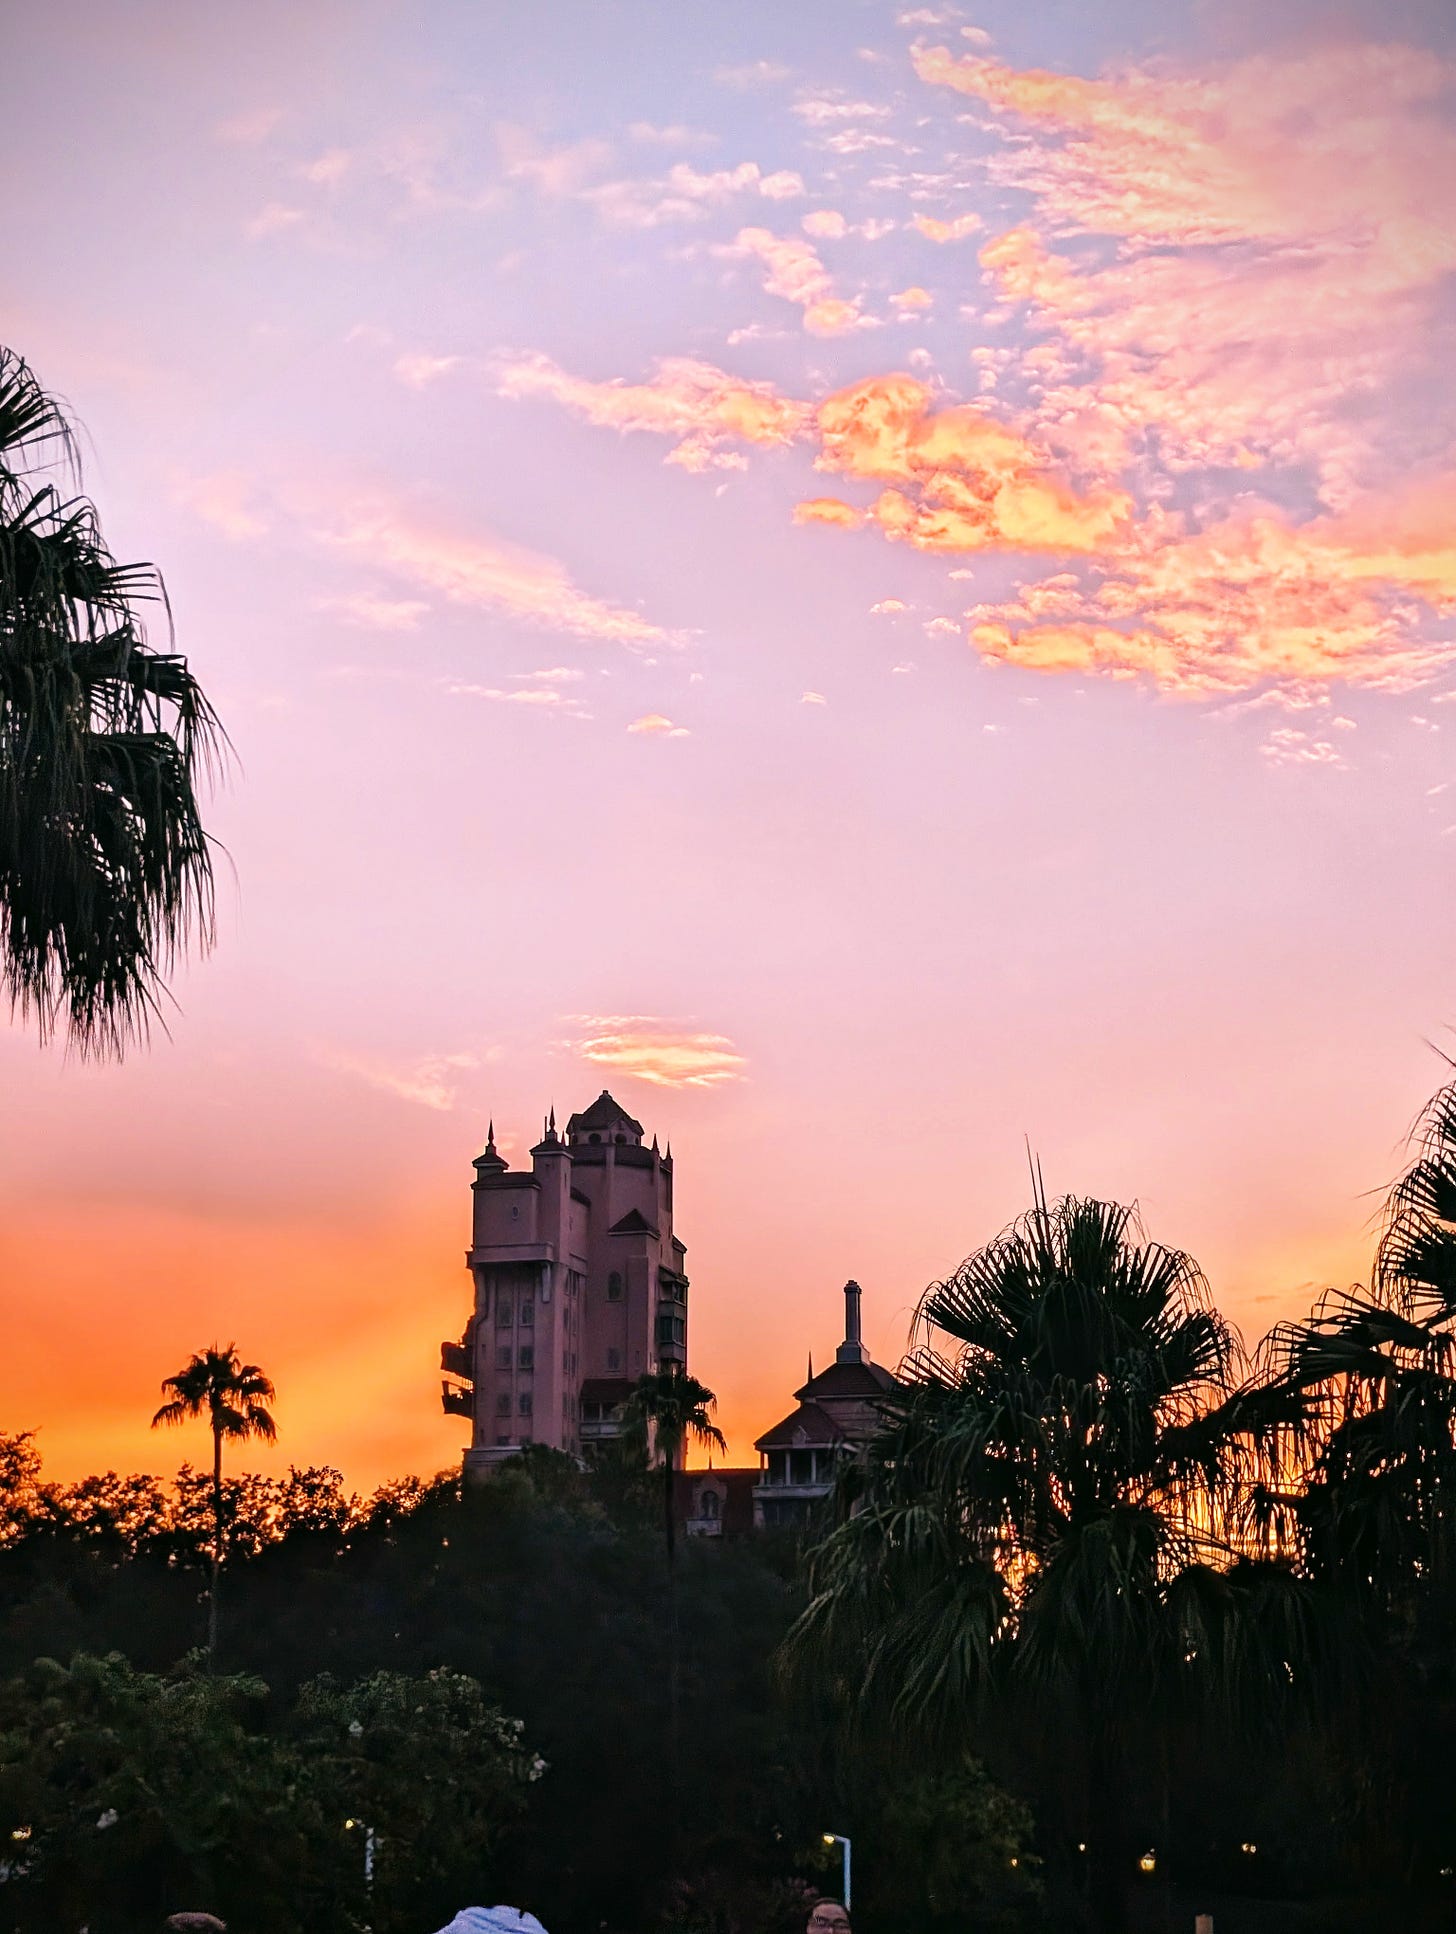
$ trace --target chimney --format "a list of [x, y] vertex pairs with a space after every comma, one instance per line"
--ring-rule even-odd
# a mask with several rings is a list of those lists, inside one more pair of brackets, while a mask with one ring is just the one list
[[836, 1363], [863, 1363], [867, 1359], [861, 1340], [861, 1290], [859, 1284], [851, 1278], [844, 1287], [845, 1305], [845, 1339], [836, 1352]]

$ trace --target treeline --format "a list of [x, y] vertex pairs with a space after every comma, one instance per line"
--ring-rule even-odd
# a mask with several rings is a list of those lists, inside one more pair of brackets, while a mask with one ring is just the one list
[[[31, 1438], [0, 1439], [0, 1831], [2, 1928], [138, 1934], [178, 1908], [206, 1908], [276, 1934], [421, 1934], [470, 1898], [524, 1903], [556, 1934], [798, 1934], [810, 1896], [838, 1880], [831, 1833], [854, 1841], [856, 1919], [879, 1934], [1042, 1928], [1165, 1929], [1212, 1908], [1220, 1932], [1449, 1926], [1456, 1881], [1456, 1087], [1437, 1096], [1383, 1222], [1369, 1286], [1333, 1294], [1247, 1355], [1188, 1254], [1157, 1242], [1118, 1204], [1045, 1197], [926, 1294], [901, 1389], [809, 1539], [677, 1540], [664, 1536], [662, 1479], [638, 1445], [588, 1472], [537, 1446], [479, 1488], [409, 1479], [359, 1500], [326, 1468], [270, 1480], [221, 1473], [236, 1391], [267, 1382], [229, 1348], [188, 1365], [189, 1417], [213, 1419], [214, 1472], [47, 1483]], [[666, 1438], [706, 1421], [711, 1394], [686, 1384], [649, 1395]]]
[[[173, 1910], [202, 1907], [274, 1934], [421, 1934], [471, 1899], [526, 1902], [555, 1934], [661, 1929], [799, 1934], [809, 1898], [838, 1875], [821, 1835], [873, 1813], [888, 1824], [863, 1850], [856, 1891], [885, 1928], [925, 1926], [914, 1876], [947, 1808], [957, 1827], [954, 1903], [992, 1917], [1037, 1893], [1030, 1815], [971, 1764], [896, 1792], [877, 1758], [839, 1752], [832, 1718], [784, 1691], [775, 1663], [803, 1601], [797, 1547], [772, 1540], [679, 1544], [669, 1588], [655, 1475], [615, 1466], [591, 1475], [538, 1447], [482, 1488], [410, 1480], [355, 1501], [331, 1471], [226, 1480], [229, 1547], [217, 1676], [203, 1669], [211, 1539], [211, 1485], [185, 1469], [177, 1485], [113, 1477], [48, 1486], [28, 1444], [9, 1439], [0, 1582], [0, 1835], [27, 1832], [0, 1892], [0, 1923], [33, 1934], [140, 1934]], [[440, 1690], [411, 1704], [410, 1688], [440, 1687], [492, 1717], [482, 1773], [457, 1763]], [[90, 1727], [119, 1742], [112, 1757], [69, 1745]], [[366, 1827], [376, 1837], [374, 1899], [362, 1895]], [[381, 1754], [372, 1798], [350, 1785]], [[391, 1703], [387, 1729], [364, 1708]], [[676, 1658], [676, 1724], [668, 1679]]]

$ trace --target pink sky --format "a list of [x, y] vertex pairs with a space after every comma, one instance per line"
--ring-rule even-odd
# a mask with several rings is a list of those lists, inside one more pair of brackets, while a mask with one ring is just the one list
[[918, 1291], [1025, 1206], [1027, 1136], [1052, 1187], [1138, 1199], [1153, 1234], [1193, 1250], [1249, 1338], [1367, 1266], [1372, 1214], [1452, 1036], [1456, 543], [1453, 335], [1456, 20], [1439, 4], [927, 6], [555, 7], [58, 5], [11, 22], [0, 96], [6, 194], [0, 332], [78, 411], [111, 544], [165, 570], [182, 644], [225, 717], [239, 762], [212, 815], [227, 852], [218, 951], [180, 976], [170, 1032], [120, 1067], [81, 1066], [14, 1025], [0, 1040], [0, 1260], [10, 1317], [0, 1423], [38, 1428], [53, 1472], [175, 1459], [146, 1429], [159, 1379], [216, 1337], [264, 1363], [280, 1385], [278, 1462], [337, 1462], [356, 1483], [454, 1462], [461, 1430], [439, 1415], [435, 1346], [464, 1322], [470, 1167], [491, 1114], [509, 1155], [605, 1084], [673, 1148], [693, 1292], [693, 1367], [717, 1390], [737, 1460], [837, 1332], [843, 1278], [865, 1284], [867, 1340], [893, 1362]]

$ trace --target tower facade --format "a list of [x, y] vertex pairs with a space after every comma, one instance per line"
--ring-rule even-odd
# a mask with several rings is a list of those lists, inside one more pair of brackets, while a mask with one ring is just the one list
[[578, 1455], [619, 1432], [621, 1407], [639, 1375], [672, 1364], [686, 1366], [688, 1280], [684, 1271], [685, 1246], [674, 1234], [672, 1153], [643, 1145], [643, 1127], [605, 1091], [558, 1132], [552, 1111], [528, 1169], [512, 1170], [496, 1151], [492, 1125], [485, 1150], [474, 1162], [472, 1241], [466, 1258], [474, 1286], [474, 1310], [460, 1342], [442, 1344], [443, 1408], [470, 1420], [472, 1438], [464, 1456], [467, 1474], [483, 1472], [533, 1442]]

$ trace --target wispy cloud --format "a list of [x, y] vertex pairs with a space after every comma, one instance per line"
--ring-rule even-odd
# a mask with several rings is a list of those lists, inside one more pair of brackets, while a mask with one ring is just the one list
[[362, 628], [388, 632], [414, 631], [431, 608], [427, 601], [386, 598], [366, 591], [321, 598], [315, 601], [315, 608], [339, 616], [349, 623]]
[[744, 1079], [747, 1060], [727, 1036], [695, 1030], [692, 1026], [653, 1016], [571, 1016], [576, 1031], [561, 1044], [570, 1052], [592, 1064], [664, 1088], [713, 1088]]
[[658, 713], [648, 713], [632, 721], [626, 728], [629, 734], [650, 737], [682, 738], [690, 735], [688, 729], [675, 724], [670, 718]]
[[261, 240], [297, 227], [306, 219], [304, 211], [298, 207], [277, 201], [270, 201], [245, 225], [245, 233], [250, 240]]
[[257, 146], [265, 142], [277, 127], [282, 118], [281, 110], [273, 106], [260, 106], [231, 116], [217, 124], [214, 130], [215, 139], [226, 145], [241, 146]]
[[490, 532], [441, 516], [436, 518], [377, 494], [364, 494], [321, 507], [312, 521], [313, 536], [325, 548], [369, 562], [370, 567], [461, 605], [501, 611], [524, 622], [583, 638], [632, 646], [672, 643], [672, 634], [635, 612], [580, 590], [561, 561], [511, 544]]
[[646, 383], [596, 382], [567, 373], [542, 354], [524, 354], [502, 359], [496, 369], [500, 395], [517, 398], [546, 397], [595, 424], [625, 432], [652, 432], [677, 439], [667, 460], [695, 472], [711, 467], [740, 467], [743, 459], [732, 446], [741, 443], [773, 447], [787, 445], [804, 431], [812, 417], [809, 407], [779, 396], [770, 384], [735, 378], [709, 364], [687, 359], [668, 359], [658, 364]]
[[315, 1047], [312, 1056], [318, 1065], [352, 1078], [400, 1100], [438, 1112], [450, 1112], [457, 1104], [459, 1074], [480, 1067], [480, 1058], [473, 1053], [459, 1052], [429, 1055], [400, 1067], [341, 1048], [322, 1045]]

